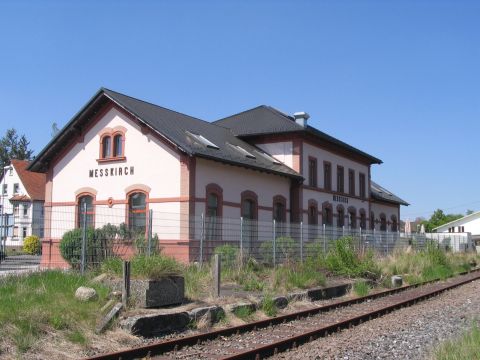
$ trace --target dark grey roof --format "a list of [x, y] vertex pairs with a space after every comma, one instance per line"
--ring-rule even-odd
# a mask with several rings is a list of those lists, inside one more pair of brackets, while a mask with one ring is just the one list
[[[30, 168], [35, 171], [41, 171], [41, 164], [49, 161], [47, 154], [53, 155], [54, 149], [70, 132], [75, 133], [71, 129], [81, 129], [84, 124], [80, 119], [87, 111], [91, 107], [97, 102], [105, 103], [105, 96], [113, 101], [165, 138], [187, 154], [211, 159], [290, 177], [303, 178], [300, 174], [284, 164], [276, 163], [258, 154], [259, 149], [236, 137], [229, 129], [171, 110], [107, 89], [102, 88], [91, 100], [57, 135], [35, 159]], [[217, 149], [206, 146], [196, 140], [194, 136], [190, 136], [187, 132], [192, 134], [201, 135], [217, 146]], [[256, 157], [255, 159], [247, 157], [233, 147], [239, 146]], [[97, 110], [102, 106], [98, 103]], [[69, 141], [66, 138], [63, 142]]]
[[407, 206], [410, 204], [408, 203], [389, 191], [376, 183], [373, 181], [371, 181], [370, 192], [372, 198], [378, 200]]
[[262, 135], [286, 133], [291, 133], [295, 132], [309, 134], [316, 138], [327, 142], [333, 145], [358, 155], [366, 159], [371, 163], [382, 164], [381, 160], [339, 140], [311, 126], [304, 127], [296, 123], [294, 118], [270, 106], [262, 105], [255, 108], [215, 121], [214, 123], [225, 127], [231, 129], [234, 134], [243, 138], [254, 136]]

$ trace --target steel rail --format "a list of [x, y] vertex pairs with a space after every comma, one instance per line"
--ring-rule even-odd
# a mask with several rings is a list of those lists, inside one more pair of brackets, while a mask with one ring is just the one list
[[[392, 295], [440, 281], [437, 279], [383, 291], [357, 298], [337, 302], [272, 318], [232, 327], [198, 334], [176, 339], [164, 341], [116, 352], [102, 354], [87, 358], [87, 360], [120, 360], [135, 359], [149, 356], [160, 355], [169, 352], [178, 350], [184, 347], [194, 345], [223, 336], [225, 337], [275, 325], [304, 318], [321, 313], [379, 298]], [[364, 314], [360, 316], [322, 328], [318, 329], [287, 339], [250, 350], [240, 354], [233, 355], [223, 359], [255, 359], [266, 355], [270, 356], [278, 352], [297, 346], [302, 343], [327, 335], [335, 329], [341, 329], [365, 320], [381, 313], [388, 313], [392, 307], [405, 306], [395, 304], [369, 314]], [[471, 279], [432, 291], [433, 296], [439, 293], [475, 280], [480, 279], [480, 274]], [[457, 275], [459, 276], [480, 272], [480, 268], [467, 272], [463, 272]], [[412, 299], [415, 303], [420, 300]], [[418, 299], [424, 299], [423, 295]]]
[[480, 279], [480, 273], [474, 277], [458, 282], [449, 285], [441, 288], [430, 291], [419, 296], [413, 296], [405, 300], [371, 311], [366, 312], [360, 315], [341, 321], [337, 323], [317, 328], [298, 335], [275, 342], [257, 347], [249, 350], [221, 357], [218, 359], [227, 360], [246, 360], [250, 359], [259, 360], [263, 358], [275, 355], [280, 352], [295, 349], [300, 345], [328, 335], [350, 327], [362, 324], [364, 322], [380, 317], [398, 309], [416, 304], [416, 303], [438, 295], [444, 292], [476, 280]]

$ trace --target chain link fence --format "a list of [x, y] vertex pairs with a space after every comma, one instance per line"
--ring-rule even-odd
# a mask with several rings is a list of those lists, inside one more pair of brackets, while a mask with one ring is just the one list
[[[253, 258], [262, 263], [274, 266], [290, 261], [303, 261], [309, 257], [328, 253], [338, 239], [346, 236], [350, 237], [357, 251], [362, 252], [371, 250], [381, 255], [387, 255], [398, 249], [409, 247], [422, 250], [428, 241], [434, 241], [442, 249], [453, 251], [466, 251], [474, 249], [469, 233], [450, 233], [412, 234], [345, 227], [335, 227], [323, 225], [310, 225], [302, 223], [283, 223], [275, 221], [260, 221], [243, 218], [210, 217], [203, 214], [192, 216], [179, 212], [170, 213], [146, 209], [129, 210], [125, 208], [120, 208], [96, 205], [94, 210], [86, 206], [82, 208], [71, 206], [45, 208], [45, 224], [52, 224], [43, 229], [42, 252], [40, 268], [73, 268], [82, 271], [97, 266], [107, 259], [115, 257], [126, 259], [138, 254], [147, 256], [160, 253], [174, 257], [184, 262], [208, 262], [215, 253], [227, 254], [232, 253], [240, 254], [242, 259]], [[8, 259], [8, 254], [0, 266], [0, 273], [2, 266]]]

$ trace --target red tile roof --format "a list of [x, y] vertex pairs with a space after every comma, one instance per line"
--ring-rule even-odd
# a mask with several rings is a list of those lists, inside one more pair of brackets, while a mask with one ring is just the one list
[[27, 169], [30, 163], [29, 161], [23, 160], [19, 160], [13, 159], [11, 162], [17, 173], [31, 200], [39, 200], [44, 201], [45, 195], [46, 175], [42, 173], [38, 173], [29, 171]]
[[9, 199], [11, 202], [14, 201], [31, 201], [30, 197], [27, 195], [14, 195], [13, 197]]

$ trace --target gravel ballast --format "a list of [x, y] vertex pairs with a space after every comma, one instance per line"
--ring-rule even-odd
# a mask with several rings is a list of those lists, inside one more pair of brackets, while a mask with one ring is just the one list
[[361, 325], [300, 346], [297, 350], [279, 354], [273, 359], [342, 359], [346, 360], [381, 359], [431, 359], [434, 349], [444, 341], [460, 336], [462, 332], [469, 329], [474, 321], [480, 317], [480, 281], [476, 281], [452, 290], [439, 296], [411, 307], [402, 309], [380, 318], [369, 321]]

